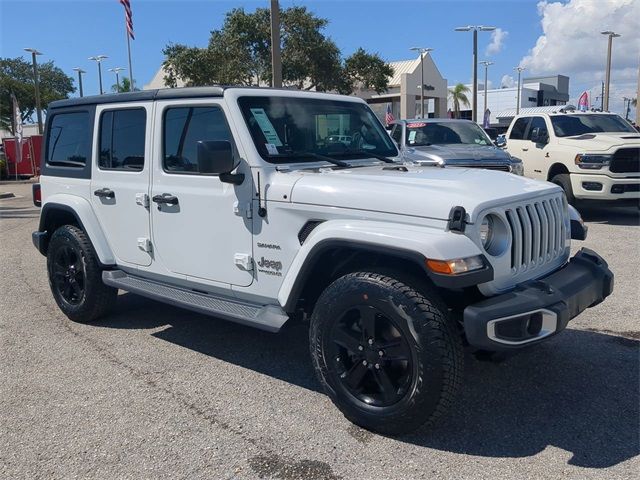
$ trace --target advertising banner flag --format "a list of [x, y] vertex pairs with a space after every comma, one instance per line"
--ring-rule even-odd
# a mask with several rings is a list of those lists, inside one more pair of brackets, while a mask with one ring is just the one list
[[15, 145], [16, 151], [16, 162], [18, 163], [22, 161], [22, 152], [23, 132], [22, 119], [17, 99], [13, 93], [11, 93], [12, 107], [12, 120], [14, 128], [14, 134], [16, 141]]
[[491, 113], [490, 109], [487, 108], [484, 113], [483, 124], [483, 128], [489, 128], [490, 126], [490, 117]]
[[587, 111], [589, 108], [589, 95], [587, 91], [584, 91], [579, 98], [578, 103], [578, 109], [581, 111]]

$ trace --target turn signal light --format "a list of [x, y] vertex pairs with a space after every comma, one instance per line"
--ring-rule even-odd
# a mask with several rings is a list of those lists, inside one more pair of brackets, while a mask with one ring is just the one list
[[449, 260], [441, 260], [427, 259], [426, 264], [429, 269], [435, 273], [450, 275], [454, 275], [468, 272], [481, 269], [484, 267], [484, 262], [481, 255], [474, 256], [465, 258]]

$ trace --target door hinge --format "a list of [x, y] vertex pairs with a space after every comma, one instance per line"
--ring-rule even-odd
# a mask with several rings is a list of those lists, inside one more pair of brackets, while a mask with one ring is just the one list
[[235, 201], [233, 206], [233, 210], [235, 215], [239, 216], [243, 216], [249, 219], [252, 218], [252, 214], [251, 205], [250, 203], [246, 203], [241, 204], [237, 201]]
[[137, 205], [140, 205], [146, 208], [148, 208], [150, 204], [148, 194], [144, 193], [137, 193], [135, 196], [135, 200]]
[[137, 242], [138, 248], [145, 252], [150, 253], [152, 250], [152, 244], [149, 238], [141, 237], [137, 239]]
[[246, 271], [253, 271], [253, 262], [251, 254], [241, 253], [236, 253], [234, 256], [234, 263], [239, 267]]

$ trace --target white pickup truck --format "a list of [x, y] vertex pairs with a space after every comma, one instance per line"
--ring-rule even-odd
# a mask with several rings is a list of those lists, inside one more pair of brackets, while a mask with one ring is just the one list
[[550, 181], [562, 187], [570, 204], [583, 200], [615, 201], [637, 205], [640, 199], [640, 134], [626, 121], [616, 114], [597, 112], [580, 112], [558, 108], [558, 112], [519, 115], [513, 120], [508, 130], [506, 148], [510, 155], [522, 160], [525, 176]]
[[34, 203], [42, 206], [39, 228], [33, 234], [33, 243], [46, 258], [51, 292], [61, 310], [73, 321], [93, 322], [108, 314], [120, 289], [210, 315], [277, 333], [287, 322], [308, 321], [311, 358], [321, 385], [347, 418], [364, 427], [387, 433], [405, 432], [440, 418], [457, 396], [463, 373], [463, 345], [486, 352], [513, 350], [539, 343], [562, 331], [573, 317], [605, 299], [613, 290], [613, 276], [602, 257], [584, 248], [570, 259], [570, 238], [584, 239], [586, 229], [558, 186], [506, 173], [470, 168], [444, 168], [400, 163], [395, 145], [366, 103], [354, 97], [276, 89], [206, 87], [155, 90], [54, 101], [48, 109], [41, 183], [34, 186]]

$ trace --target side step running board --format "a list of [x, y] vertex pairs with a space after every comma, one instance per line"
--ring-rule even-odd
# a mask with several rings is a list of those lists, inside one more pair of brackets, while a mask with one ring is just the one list
[[102, 276], [103, 282], [108, 285], [117, 288], [166, 303], [209, 315], [220, 317], [225, 319], [271, 332], [278, 332], [289, 318], [280, 306], [272, 305], [265, 305], [246, 303], [233, 299], [197, 292], [184, 288], [176, 287], [130, 275], [120, 270], [103, 271]]

